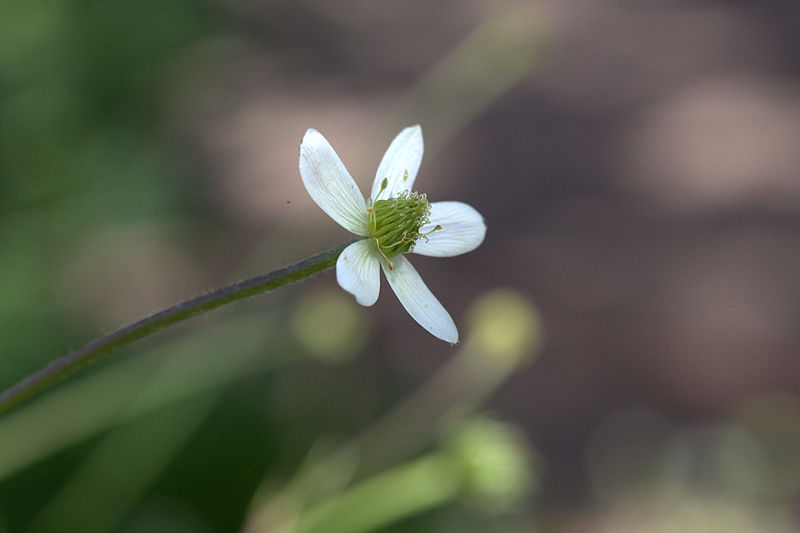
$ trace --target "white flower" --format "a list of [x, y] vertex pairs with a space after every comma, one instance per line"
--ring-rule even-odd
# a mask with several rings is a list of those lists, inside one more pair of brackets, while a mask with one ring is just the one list
[[444, 257], [459, 255], [471, 251], [482, 243], [486, 230], [483, 218], [473, 207], [460, 202], [428, 202], [425, 196], [411, 191], [423, 156], [423, 141], [421, 127], [417, 125], [402, 130], [388, 148], [377, 170], [370, 197], [365, 200], [343, 163], [326, 139], [314, 129], [307, 130], [300, 147], [299, 168], [304, 185], [312, 198], [326, 214], [350, 232], [365, 238], [350, 245], [339, 256], [336, 266], [337, 280], [342, 288], [351, 293], [361, 305], [370, 306], [377, 302], [380, 286], [379, 270], [381, 266], [390, 285], [411, 317], [436, 337], [452, 343], [458, 343], [458, 331], [451, 317], [425, 284], [404, 254], [411, 252], [427, 256]]

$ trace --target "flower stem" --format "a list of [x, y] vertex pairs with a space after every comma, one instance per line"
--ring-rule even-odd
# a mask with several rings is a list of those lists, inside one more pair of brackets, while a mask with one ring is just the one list
[[0, 394], [0, 413], [7, 411], [18, 404], [40, 392], [84, 365], [106, 354], [171, 325], [230, 303], [275, 289], [311, 276], [335, 266], [336, 261], [343, 250], [358, 239], [354, 239], [299, 262], [265, 274], [241, 281], [220, 289], [195, 297], [153, 314], [97, 339], [70, 353], [54, 361], [42, 369], [23, 379]]

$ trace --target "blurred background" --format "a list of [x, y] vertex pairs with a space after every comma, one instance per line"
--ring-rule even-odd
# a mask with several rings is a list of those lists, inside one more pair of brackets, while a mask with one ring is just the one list
[[349, 239], [306, 195], [297, 168], [297, 148], [310, 126], [326, 135], [364, 191], [368, 191], [381, 155], [398, 130], [420, 122], [427, 150], [416, 186], [432, 200], [462, 200], [476, 207], [488, 221], [487, 239], [475, 252], [454, 259], [411, 258], [458, 325], [463, 343], [451, 348], [414, 324], [385, 283], [377, 305], [363, 309], [337, 287], [333, 273], [193, 319], [104, 359], [0, 419], [0, 532], [228, 532], [727, 532], [800, 532], [800, 54], [800, 11], [795, 1], [568, 0], [439, 2], [152, 0], [6, 0], [0, 10], [0, 386], [4, 388], [68, 351], [137, 318], [188, 297], [301, 259]]

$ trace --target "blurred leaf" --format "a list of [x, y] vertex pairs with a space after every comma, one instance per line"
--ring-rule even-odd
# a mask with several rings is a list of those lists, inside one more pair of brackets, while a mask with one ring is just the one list
[[101, 371], [70, 383], [33, 403], [27, 405], [0, 419], [0, 479], [7, 477], [30, 464], [109, 427], [137, 417], [174, 402], [226, 384], [254, 370], [276, 365], [282, 361], [277, 354], [263, 354], [260, 348], [271, 333], [270, 324], [262, 315], [217, 325], [205, 331], [196, 331], [188, 338], [173, 342], [105, 368]]

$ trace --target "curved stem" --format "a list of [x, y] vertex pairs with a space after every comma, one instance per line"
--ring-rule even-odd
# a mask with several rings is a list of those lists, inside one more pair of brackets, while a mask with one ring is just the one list
[[353, 239], [302, 261], [263, 275], [237, 282], [226, 287], [195, 297], [153, 314], [97, 339], [70, 353], [54, 361], [44, 368], [25, 378], [0, 394], [0, 413], [4, 412], [48, 387], [77, 369], [101, 356], [166, 327], [232, 302], [269, 291], [314, 275], [335, 266], [336, 261], [343, 250], [358, 239]]

